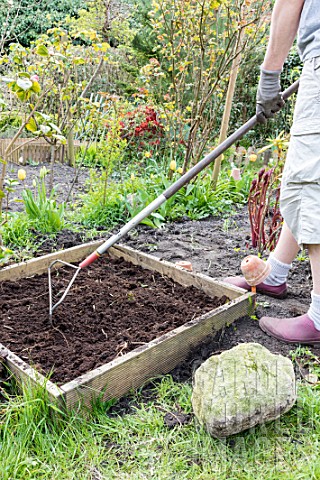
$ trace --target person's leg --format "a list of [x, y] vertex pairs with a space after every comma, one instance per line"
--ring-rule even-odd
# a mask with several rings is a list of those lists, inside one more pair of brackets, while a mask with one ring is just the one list
[[263, 317], [260, 320], [259, 325], [265, 332], [281, 340], [291, 343], [320, 344], [320, 245], [316, 244], [307, 245], [310, 260], [312, 273], [313, 287], [311, 294], [312, 301], [307, 313], [293, 318], [285, 318]]
[[284, 222], [278, 242], [276, 248], [269, 257], [267, 262], [271, 265], [271, 271], [268, 277], [264, 280], [264, 284], [276, 287], [285, 284], [287, 280], [287, 277], [293, 261], [299, 250], [299, 246], [286, 223]]
[[320, 245], [308, 245], [308, 252], [310, 260], [312, 274], [313, 286], [313, 291], [316, 295], [320, 295]]
[[284, 222], [280, 235], [278, 242], [274, 251], [273, 256], [279, 261], [285, 264], [291, 264], [295, 258], [300, 248], [298, 244], [286, 223]]
[[311, 304], [309, 309], [307, 313], [310, 318], [313, 322], [316, 329], [320, 331], [320, 245], [313, 244], [308, 246], [308, 252], [309, 254], [311, 267], [313, 284], [313, 290], [311, 293]]
[[[265, 332], [281, 340], [293, 343], [320, 344], [320, 225], [320, 129], [314, 129], [314, 110], [319, 94], [319, 69], [316, 69], [316, 61], [304, 63], [302, 79], [299, 86], [299, 91], [295, 109], [289, 147], [283, 172], [280, 196], [280, 209], [282, 215], [299, 245], [306, 245], [309, 251], [313, 280], [312, 304], [306, 314], [293, 318], [279, 318], [261, 317], [259, 325]], [[294, 245], [292, 241], [292, 250], [288, 248], [287, 252], [279, 246], [276, 250], [276, 258], [291, 262], [294, 252]]]

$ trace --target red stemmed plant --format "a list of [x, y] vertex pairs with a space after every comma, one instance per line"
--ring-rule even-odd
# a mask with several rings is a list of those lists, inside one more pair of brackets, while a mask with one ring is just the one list
[[[266, 249], [270, 251], [274, 250], [280, 233], [283, 220], [279, 208], [280, 187], [279, 182], [279, 178], [274, 168], [267, 170], [263, 167], [258, 173], [258, 177], [253, 179], [249, 193], [248, 204], [249, 216], [251, 231], [252, 246], [257, 248], [261, 255]], [[273, 204], [271, 207], [271, 199], [274, 198]]]

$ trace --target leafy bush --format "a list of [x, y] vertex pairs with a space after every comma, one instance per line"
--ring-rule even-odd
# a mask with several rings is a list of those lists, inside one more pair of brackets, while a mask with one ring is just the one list
[[91, 167], [91, 168], [99, 166], [100, 162], [99, 160], [98, 149], [97, 145], [93, 144], [86, 147], [81, 146], [76, 156], [76, 161], [77, 165], [83, 166], [86, 167]]
[[32, 241], [34, 234], [32, 230], [33, 226], [33, 222], [22, 212], [11, 213], [6, 223], [5, 222], [1, 229], [1, 234], [3, 241], [5, 245], [11, 248], [21, 248], [19, 247], [28, 248]]
[[0, 233], [2, 241], [5, 246], [0, 248], [0, 264], [7, 264], [10, 260], [19, 261], [25, 260], [32, 257], [38, 248], [38, 240], [35, 235], [34, 222], [27, 217], [24, 212], [16, 212], [8, 214], [7, 221], [1, 226]]
[[101, 168], [105, 170], [109, 176], [112, 172], [116, 164], [120, 166], [123, 158], [126, 145], [126, 141], [121, 139], [116, 132], [108, 132], [106, 139], [102, 139], [98, 142], [88, 146], [89, 147], [81, 147], [77, 155], [77, 164], [82, 166], [94, 168]]
[[102, 191], [102, 186], [91, 191], [87, 194], [82, 196], [83, 204], [79, 211], [74, 216], [76, 221], [80, 221], [84, 225], [88, 227], [102, 226], [111, 227], [121, 223], [126, 220], [128, 213], [126, 209], [126, 205], [123, 200], [122, 191], [122, 184], [112, 184], [108, 185], [105, 192], [107, 200], [106, 204], [101, 203]]
[[131, 150], [135, 151], [135, 152], [146, 148], [150, 149], [154, 149], [154, 147], [160, 145], [161, 139], [164, 135], [164, 126], [160, 121], [159, 116], [154, 107], [147, 105], [140, 105], [133, 110], [127, 112], [120, 123], [121, 127], [121, 134], [122, 138], [128, 139], [128, 144]]
[[14, 115], [16, 114], [10, 112], [9, 115], [6, 111], [5, 113], [1, 112], [0, 117], [0, 138], [10, 138], [14, 136], [21, 124], [21, 119], [20, 115]]
[[163, 110], [160, 106], [156, 106], [148, 95], [146, 88], [139, 88], [137, 93], [133, 95], [130, 102], [123, 97], [104, 94], [106, 99], [104, 116], [105, 120], [106, 136], [107, 142], [114, 141], [116, 137], [115, 132], [118, 136], [118, 143], [125, 142], [123, 150], [124, 159], [127, 163], [140, 161], [144, 165], [146, 158], [157, 157], [158, 162], [163, 157], [171, 140], [171, 136], [167, 132], [167, 127], [163, 119]]

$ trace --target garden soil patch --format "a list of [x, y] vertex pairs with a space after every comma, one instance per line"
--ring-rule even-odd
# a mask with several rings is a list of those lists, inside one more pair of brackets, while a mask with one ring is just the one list
[[[211, 298], [201, 291], [193, 287], [184, 287], [155, 272], [146, 270], [120, 259], [112, 259], [106, 256], [89, 268], [81, 271], [70, 293], [53, 314], [54, 323], [50, 324], [48, 312], [48, 289], [47, 274], [17, 281], [0, 283], [0, 329], [1, 341], [5, 346], [46, 375], [52, 372], [51, 380], [59, 384], [65, 383], [142, 345], [227, 302], [227, 297]], [[53, 274], [54, 293], [64, 291], [74, 269], [61, 269]]]

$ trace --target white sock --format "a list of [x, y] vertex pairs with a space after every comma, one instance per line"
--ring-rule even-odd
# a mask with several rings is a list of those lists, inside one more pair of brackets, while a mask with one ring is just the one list
[[286, 282], [289, 271], [292, 266], [292, 264], [286, 264], [278, 260], [271, 254], [270, 255], [267, 261], [271, 266], [271, 271], [269, 275], [264, 281], [263, 283], [264, 283], [271, 286], [277, 286], [282, 284]]
[[309, 309], [307, 313], [310, 318], [314, 323], [315, 328], [320, 331], [320, 295], [316, 294], [312, 291], [311, 293], [311, 297], [312, 301]]

